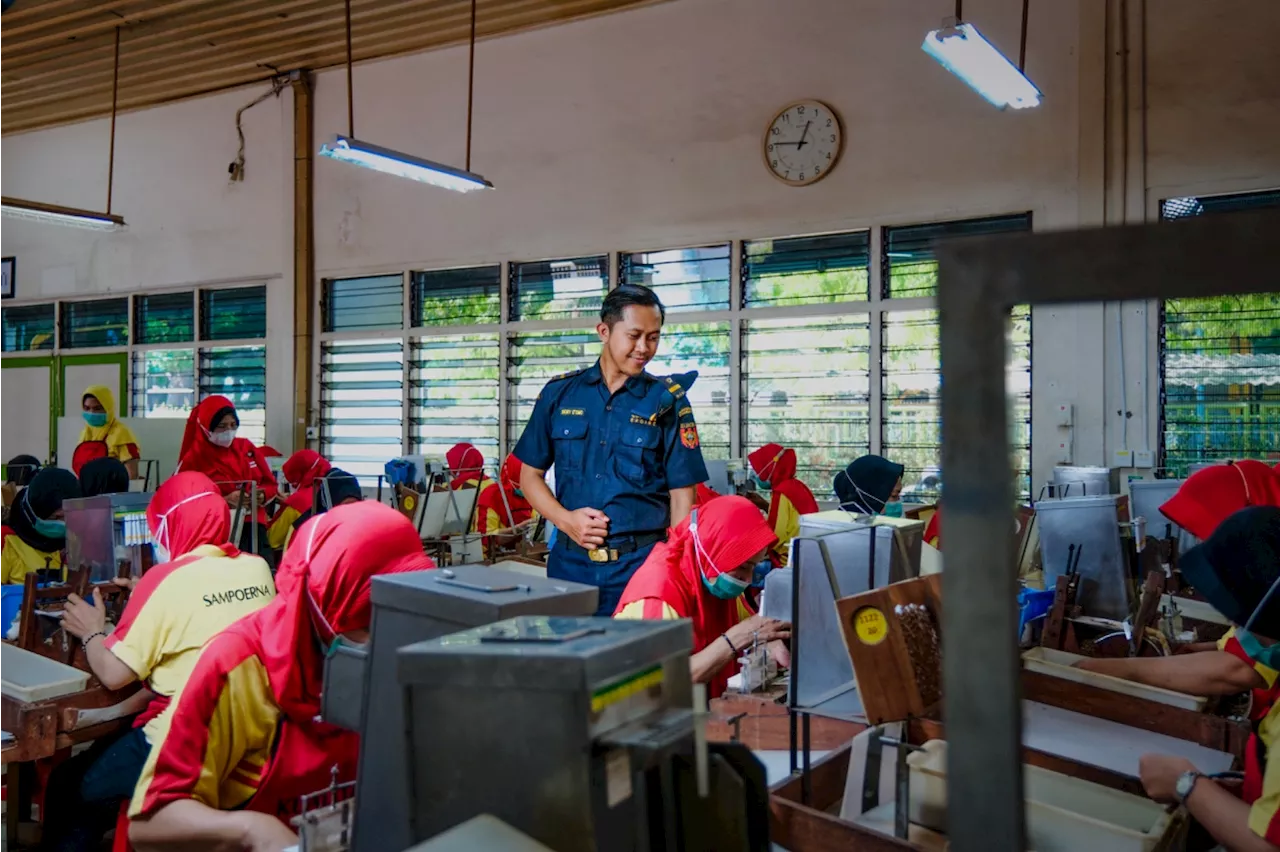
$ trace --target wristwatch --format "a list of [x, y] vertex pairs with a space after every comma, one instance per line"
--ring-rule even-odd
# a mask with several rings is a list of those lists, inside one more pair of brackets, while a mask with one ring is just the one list
[[1190, 796], [1194, 789], [1197, 782], [1203, 775], [1196, 771], [1188, 771], [1181, 774], [1176, 781], [1175, 786], [1175, 798], [1178, 804], [1184, 804], [1186, 799]]

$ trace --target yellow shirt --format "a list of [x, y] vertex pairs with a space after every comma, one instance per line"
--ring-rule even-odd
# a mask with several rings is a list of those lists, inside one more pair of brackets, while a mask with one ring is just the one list
[[1268, 689], [1274, 687], [1280, 675], [1277, 671], [1250, 658], [1236, 637], [1236, 629], [1233, 625], [1224, 636], [1219, 639], [1217, 645], [1218, 650], [1231, 654], [1250, 665], [1264, 681]]
[[[1250, 804], [1248, 826], [1253, 833], [1273, 844], [1280, 844], [1280, 759], [1270, 760], [1270, 750], [1280, 737], [1280, 702], [1276, 702], [1256, 727], [1256, 736], [1250, 738], [1246, 748], [1255, 752], [1245, 757], [1245, 801]], [[1256, 799], [1249, 802], [1249, 793], [1257, 795]], [[1261, 775], [1259, 786], [1257, 774]]]
[[774, 531], [778, 538], [778, 542], [774, 545], [772, 549], [779, 559], [779, 565], [784, 566], [788, 565], [789, 547], [789, 541], [800, 534], [800, 514], [791, 500], [785, 496], [779, 496]]
[[268, 530], [268, 541], [271, 548], [275, 550], [283, 550], [291, 537], [294, 522], [302, 514], [292, 507], [285, 505], [272, 523]]
[[[105, 640], [105, 647], [123, 662], [160, 697], [172, 698], [187, 681], [206, 642], [234, 622], [266, 605], [275, 597], [275, 585], [267, 563], [259, 557], [242, 553], [232, 558], [216, 545], [202, 545], [184, 556], [146, 572], [131, 594], [120, 622]], [[143, 730], [152, 742], [173, 705], [160, 716], [149, 720]]]
[[217, 683], [221, 688], [214, 691], [195, 689], [180, 693], [173, 702], [182, 715], [166, 713], [152, 740], [152, 747], [135, 788], [129, 811], [130, 818], [153, 811], [177, 799], [193, 799], [216, 810], [231, 810], [243, 806], [256, 793], [270, 755], [281, 714], [274, 699], [266, 669], [258, 656], [227, 654], [234, 649], [213, 644], [203, 666], [224, 673], [220, 681], [201, 677], [201, 684]]
[[5, 584], [23, 584], [26, 574], [46, 567], [55, 568], [62, 568], [61, 552], [46, 553], [38, 550], [25, 542], [16, 533], [5, 536], [0, 546], [0, 569]]
[[108, 387], [100, 385], [94, 385], [87, 387], [83, 395], [92, 395], [97, 399], [107, 413], [108, 421], [103, 427], [84, 426], [80, 435], [79, 443], [90, 441], [101, 441], [107, 444], [108, 456], [123, 463], [140, 457], [140, 450], [136, 438], [130, 429], [118, 420], [116, 416], [117, 409], [114, 395]]

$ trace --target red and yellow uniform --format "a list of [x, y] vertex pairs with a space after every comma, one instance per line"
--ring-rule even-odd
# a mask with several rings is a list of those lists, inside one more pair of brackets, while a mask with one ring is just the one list
[[[717, 598], [707, 587], [719, 574], [734, 571], [765, 548], [771, 547], [777, 539], [757, 510], [745, 497], [723, 496], [704, 504], [671, 531], [668, 540], [657, 544], [626, 586], [614, 615], [618, 619], [666, 619], [689, 618], [693, 624], [693, 653], [700, 652], [738, 622], [754, 614], [742, 595], [732, 599]], [[723, 694], [729, 678], [739, 670], [736, 659], [715, 675], [709, 684], [708, 693], [713, 698]], [[697, 517], [696, 537], [692, 526]]]
[[5, 584], [22, 584], [27, 574], [42, 569], [63, 567], [61, 552], [66, 544], [65, 529], [50, 529], [50, 524], [57, 525], [53, 518], [65, 499], [78, 499], [81, 495], [79, 482], [71, 472], [57, 468], [44, 468], [37, 473], [11, 506], [7, 522], [0, 530], [0, 570]]
[[173, 801], [191, 799], [217, 810], [244, 808], [276, 815], [284, 823], [299, 810], [300, 796], [329, 786], [331, 767], [338, 766], [338, 783], [354, 780], [359, 735], [317, 721], [324, 659], [323, 650], [340, 634], [369, 628], [371, 615], [370, 590], [373, 575], [432, 568], [413, 525], [396, 511], [373, 501], [340, 506], [305, 523], [277, 572], [278, 596], [266, 607], [238, 621], [212, 639], [203, 650], [185, 686], [181, 689], [150, 753], [130, 806], [130, 817], [151, 816]]
[[475, 532], [486, 534], [506, 529], [510, 529], [535, 517], [535, 512], [520, 490], [519, 485], [522, 463], [513, 455], [509, 455], [500, 472], [501, 483], [499, 488], [484, 488], [478, 496], [475, 519]]
[[774, 443], [763, 445], [748, 456], [748, 462], [759, 478], [769, 483], [771, 494], [768, 522], [778, 539], [770, 554], [770, 560], [776, 568], [787, 565], [790, 541], [800, 533], [800, 516], [818, 511], [818, 505], [811, 491], [803, 482], [796, 478], [797, 458], [795, 451]]
[[1265, 715], [1255, 723], [1255, 729], [1246, 746], [1245, 759], [1245, 777], [1241, 792], [1242, 799], [1250, 806], [1248, 822], [1251, 831], [1271, 843], [1280, 845], [1280, 752], [1274, 761], [1269, 759], [1271, 750], [1280, 738], [1280, 703], [1275, 703], [1266, 709]]
[[268, 522], [264, 506], [278, 495], [278, 485], [262, 451], [249, 440], [237, 437], [226, 447], [213, 443], [213, 430], [227, 413], [238, 416], [231, 401], [225, 396], [215, 395], [203, 399], [191, 412], [185, 428], [177, 471], [201, 472], [215, 482], [225, 496], [239, 491], [243, 483], [253, 482], [257, 483], [259, 508], [256, 521], [264, 525]]
[[1270, 710], [1277, 697], [1276, 683], [1280, 676], [1280, 672], [1262, 664], [1250, 657], [1236, 637], [1236, 629], [1234, 625], [1217, 643], [1218, 650], [1231, 654], [1251, 666], [1266, 684], [1265, 688], [1251, 690], [1253, 699], [1250, 716], [1253, 721], [1257, 721], [1265, 716]]
[[293, 490], [273, 520], [268, 530], [268, 542], [274, 550], [282, 550], [287, 546], [295, 521], [304, 514], [313, 510], [314, 482], [328, 473], [331, 468], [330, 462], [314, 450], [305, 449], [293, 453], [280, 469]]
[[457, 443], [446, 454], [446, 463], [451, 476], [450, 490], [472, 487], [478, 487], [482, 493], [495, 483], [485, 475], [483, 468], [484, 464], [483, 455], [475, 446], [469, 443]]
[[117, 419], [116, 399], [110, 388], [102, 385], [91, 385], [85, 389], [83, 396], [92, 396], [96, 398], [106, 413], [107, 420], [104, 426], [96, 427], [87, 425], [82, 429], [78, 441], [82, 445], [88, 442], [101, 442], [104, 446], [104, 451], [100, 455], [92, 453], [82, 456], [78, 447], [75, 455], [82, 457], [82, 464], [96, 457], [104, 457], [113, 458], [123, 463], [140, 458], [140, 449], [136, 438], [130, 429]]

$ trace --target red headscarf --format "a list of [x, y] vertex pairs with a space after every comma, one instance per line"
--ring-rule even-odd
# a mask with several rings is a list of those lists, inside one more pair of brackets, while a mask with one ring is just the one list
[[[757, 508], [747, 498], [727, 494], [699, 507], [671, 531], [668, 540], [657, 544], [629, 582], [620, 600], [618, 612], [631, 603], [646, 599], [660, 599], [672, 608], [678, 616], [692, 619], [694, 635], [693, 653], [701, 651], [740, 620], [739, 601], [716, 598], [704, 585], [703, 580], [712, 581], [720, 574], [735, 570], [759, 553], [777, 543], [777, 536], [765, 522]], [[709, 694], [715, 698], [724, 692], [729, 677], [737, 671], [736, 660], [716, 675], [710, 685]], [[693, 525], [696, 519], [696, 542]]]
[[1241, 509], [1251, 506], [1280, 506], [1280, 474], [1261, 461], [1243, 460], [1208, 467], [1196, 472], [1182, 485], [1174, 496], [1160, 507], [1160, 511], [1170, 520], [1200, 539], [1207, 539], [1222, 521]]
[[716, 491], [703, 483], [698, 483], [695, 488], [695, 505], [700, 506], [720, 496], [719, 492]]
[[[482, 491], [477, 500], [478, 519], [481, 524], [487, 523], [488, 510], [492, 510], [497, 513], [502, 527], [511, 527], [528, 520], [532, 515], [532, 506], [524, 497], [516, 494], [520, 481], [520, 475], [523, 465], [514, 454], [510, 454], [502, 466], [500, 473], [500, 488], [489, 487]], [[494, 531], [481, 528], [482, 533]], [[503, 500], [504, 493], [506, 500], [505, 506]], [[506, 510], [510, 507], [510, 515]]]
[[482, 453], [473, 445], [469, 443], [457, 443], [446, 453], [446, 462], [452, 477], [450, 486], [453, 491], [463, 487], [470, 481], [478, 481], [483, 482], [486, 478], [483, 468], [484, 462]]
[[189, 471], [176, 474], [167, 480], [158, 488], [147, 507], [146, 513], [148, 526], [154, 539], [168, 551], [172, 560], [190, 552], [200, 545], [221, 545], [229, 555], [235, 556], [235, 548], [227, 544], [230, 533], [230, 510], [219, 489], [210, 478], [201, 473]]
[[[203, 473], [215, 482], [223, 494], [229, 494], [239, 489], [237, 483], [253, 480], [257, 482], [261, 495], [260, 500], [265, 503], [276, 496], [277, 486], [266, 460], [250, 440], [237, 437], [228, 448], [212, 443], [209, 436], [219, 416], [228, 411], [235, 413], [234, 405], [226, 396], [215, 395], [203, 399], [189, 415], [182, 441], [178, 467], [178, 471], [194, 471]], [[266, 523], [265, 511], [260, 508], [258, 522]]]
[[249, 642], [267, 670], [275, 700], [288, 718], [307, 725], [319, 712], [324, 654], [320, 644], [328, 645], [337, 634], [369, 628], [371, 619], [370, 585], [374, 575], [430, 569], [436, 565], [424, 553], [416, 529], [403, 515], [389, 507], [370, 500], [337, 507], [310, 520], [297, 531], [277, 573], [277, 596], [268, 606], [234, 624], [225, 632], [238, 634]]
[[294, 509], [299, 513], [305, 513], [313, 508], [313, 482], [328, 473], [331, 468], [330, 462], [318, 453], [309, 449], [303, 449], [294, 453], [284, 462], [281, 471], [294, 490], [286, 502], [286, 506]]
[[818, 505], [809, 488], [801, 481], [795, 478], [797, 467], [797, 457], [794, 449], [784, 449], [780, 444], [770, 443], [749, 454], [748, 461], [758, 477], [770, 484], [771, 497], [768, 521], [770, 527], [776, 527], [779, 503], [784, 496], [790, 500], [799, 514], [810, 514], [818, 511]]

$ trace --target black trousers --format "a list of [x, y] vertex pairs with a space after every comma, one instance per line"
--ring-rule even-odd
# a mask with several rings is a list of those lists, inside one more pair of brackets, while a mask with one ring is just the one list
[[100, 848], [104, 835], [115, 825], [121, 802], [131, 798], [150, 749], [141, 727], [110, 738], [99, 739], [88, 749], [59, 765], [52, 773], [45, 797], [44, 829], [41, 848], [50, 852], [91, 852]]

